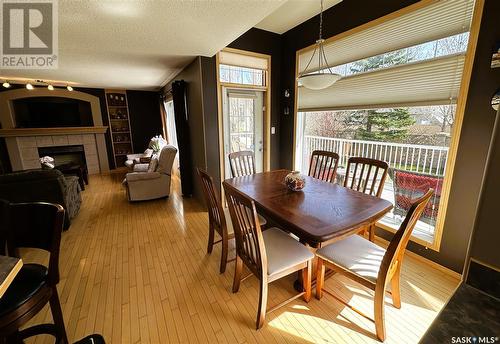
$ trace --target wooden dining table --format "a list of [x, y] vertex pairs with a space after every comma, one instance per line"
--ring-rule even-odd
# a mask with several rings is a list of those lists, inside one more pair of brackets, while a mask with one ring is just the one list
[[17, 258], [0, 255], [0, 298], [2, 297], [8, 288], [11, 284], [23, 265], [22, 259]]
[[292, 233], [299, 238], [301, 242], [314, 248], [318, 248], [324, 245], [357, 233], [362, 229], [375, 223], [393, 208], [390, 201], [369, 195], [332, 183], [305, 176], [305, 189], [296, 192], [289, 190], [283, 181], [289, 170], [274, 170], [225, 180], [232, 186], [249, 197], [253, 200], [259, 213], [273, 222], [284, 230]]

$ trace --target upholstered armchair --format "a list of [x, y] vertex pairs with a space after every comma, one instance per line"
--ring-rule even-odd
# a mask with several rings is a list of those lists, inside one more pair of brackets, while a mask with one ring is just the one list
[[123, 183], [126, 189], [129, 201], [136, 201], [156, 199], [169, 196], [170, 190], [172, 166], [177, 152], [176, 148], [170, 145], [167, 145], [162, 148], [158, 157], [153, 156], [149, 164], [138, 164], [134, 165], [134, 172], [127, 173]]

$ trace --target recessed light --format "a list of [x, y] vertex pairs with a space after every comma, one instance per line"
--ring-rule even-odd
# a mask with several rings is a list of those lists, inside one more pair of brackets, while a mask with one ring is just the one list
[[54, 86], [50, 84], [49, 84], [47, 88], [49, 89], [47, 90], [53, 91], [54, 90]]
[[33, 90], [34, 88], [32, 84], [30, 83], [28, 83], [27, 82], [26, 87], [28, 90]]
[[68, 91], [73, 91], [73, 87], [69, 85], [66, 86], [66, 87]]
[[7, 81], [6, 81], [1, 85], [5, 88], [10, 88], [11, 86], [11, 84]]

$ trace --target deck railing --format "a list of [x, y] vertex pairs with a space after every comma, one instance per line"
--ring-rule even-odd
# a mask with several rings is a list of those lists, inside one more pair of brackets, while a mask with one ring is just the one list
[[302, 171], [307, 171], [311, 154], [315, 150], [326, 150], [338, 153], [340, 157], [339, 166], [346, 166], [348, 158], [354, 156], [366, 157], [386, 161], [390, 167], [400, 169], [440, 176], [444, 176], [448, 154], [448, 147], [424, 145], [406, 144], [345, 139], [315, 136], [303, 136], [301, 161], [298, 161]]

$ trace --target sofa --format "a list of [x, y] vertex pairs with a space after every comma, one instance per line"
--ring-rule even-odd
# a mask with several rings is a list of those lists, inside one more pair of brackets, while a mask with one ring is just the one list
[[77, 176], [64, 176], [60, 171], [53, 169], [36, 169], [16, 172], [0, 175], [0, 199], [4, 199], [12, 203], [31, 202], [35, 202], [39, 201], [59, 204], [63, 206], [66, 212], [64, 222], [64, 229], [66, 230], [70, 227], [71, 221], [78, 213], [82, 202], [81, 191]]
[[170, 196], [170, 192], [172, 165], [178, 150], [173, 146], [167, 145], [163, 147], [158, 155], [153, 155], [149, 164], [135, 164], [132, 172], [127, 173], [123, 182], [127, 195], [129, 201], [139, 201], [156, 199]]

